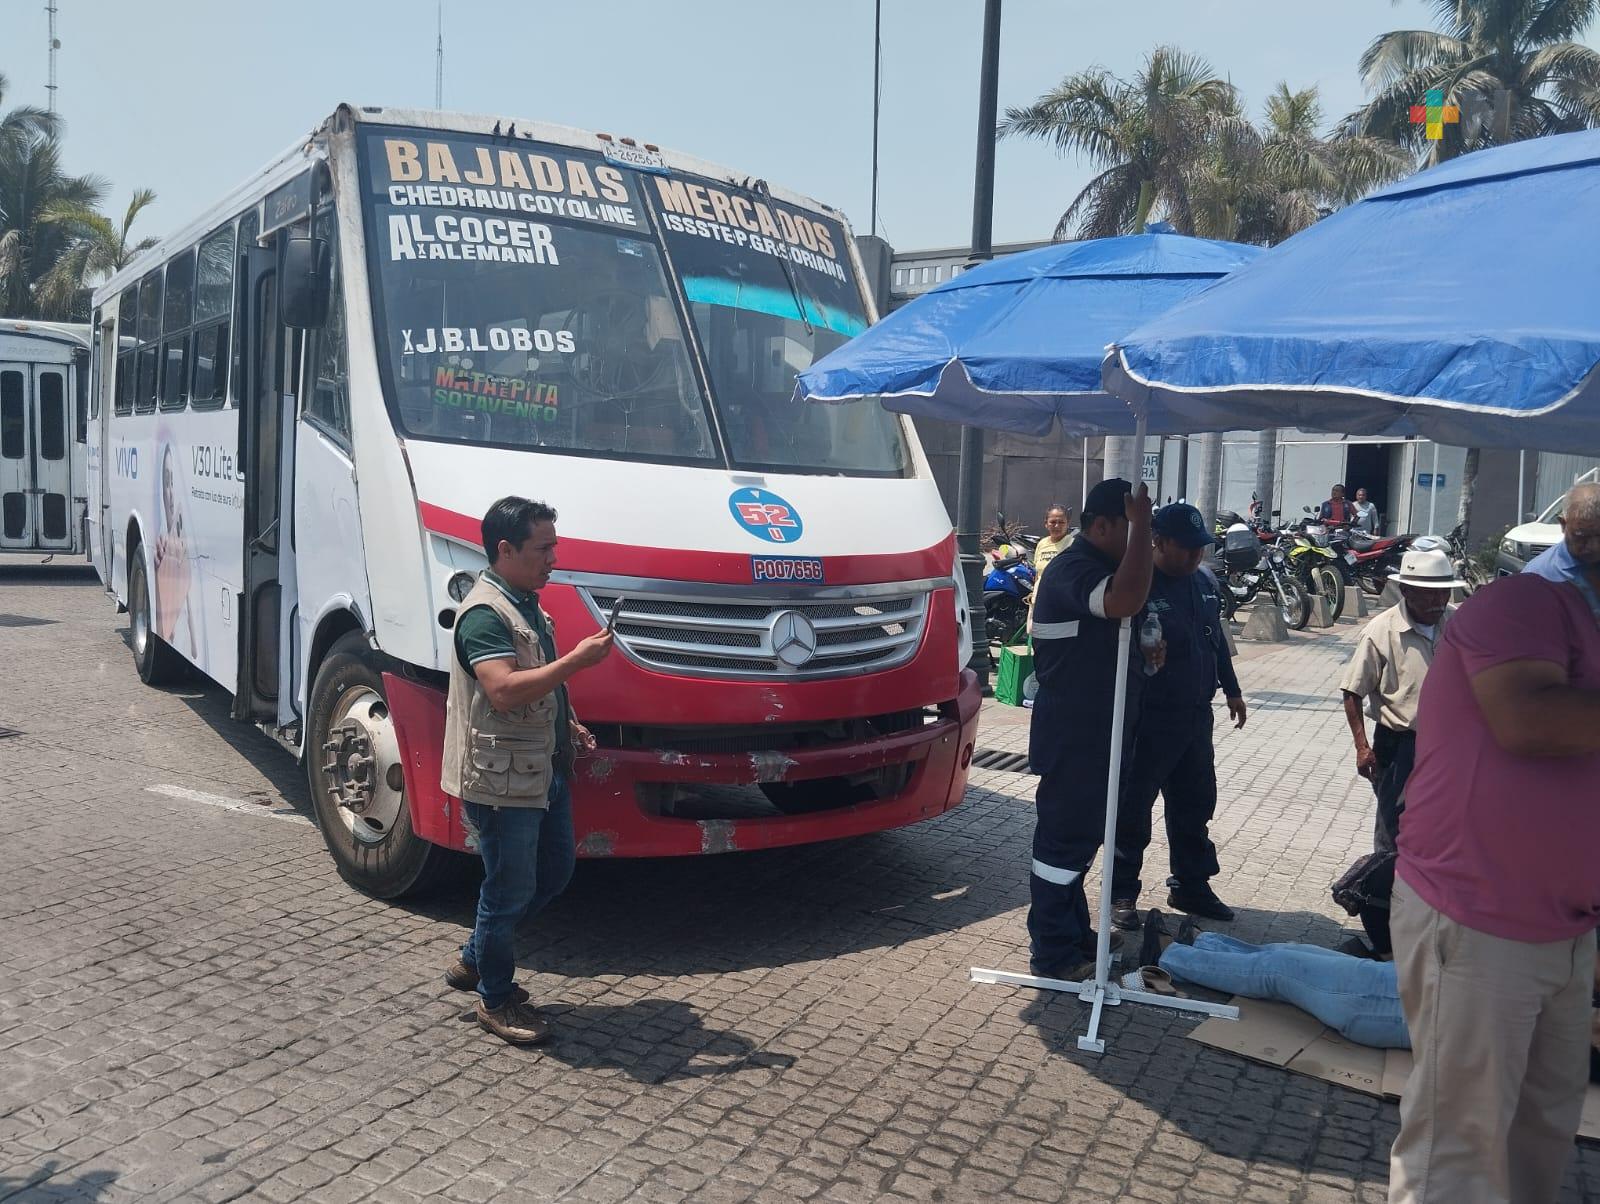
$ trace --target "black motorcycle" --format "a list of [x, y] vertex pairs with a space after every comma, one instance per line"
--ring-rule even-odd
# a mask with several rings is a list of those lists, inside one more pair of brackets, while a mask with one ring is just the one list
[[1238, 609], [1254, 602], [1264, 592], [1277, 605], [1286, 625], [1293, 630], [1303, 630], [1310, 621], [1312, 607], [1310, 596], [1296, 578], [1283, 548], [1277, 544], [1263, 544], [1257, 531], [1245, 524], [1234, 524], [1217, 536], [1217, 549], [1213, 567], [1219, 580], [1225, 617], [1233, 619]]

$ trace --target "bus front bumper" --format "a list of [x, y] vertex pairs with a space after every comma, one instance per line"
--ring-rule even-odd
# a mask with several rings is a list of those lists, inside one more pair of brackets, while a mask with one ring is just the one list
[[[691, 855], [778, 847], [846, 837], [905, 826], [950, 810], [963, 798], [977, 731], [981, 693], [975, 674], [963, 670], [957, 697], [937, 706], [938, 718], [916, 730], [822, 748], [722, 754], [604, 748], [577, 762], [571, 781], [578, 854], [585, 857], [646, 857]], [[404, 762], [406, 792], [414, 831], [423, 838], [461, 851], [466, 848], [459, 801], [443, 793], [440, 784], [446, 695], [436, 688], [390, 674], [383, 676]], [[745, 787], [852, 778], [901, 769], [906, 782], [895, 794], [852, 805], [798, 815], [763, 814], [726, 818], [688, 818], [663, 813], [648, 802], [651, 797], [679, 785]]]

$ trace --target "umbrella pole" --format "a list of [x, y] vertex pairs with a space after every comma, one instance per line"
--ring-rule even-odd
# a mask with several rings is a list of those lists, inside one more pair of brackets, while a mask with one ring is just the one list
[[[1102, 1054], [1106, 1045], [1098, 1035], [1103, 1005], [1116, 988], [1109, 983], [1112, 894], [1111, 865], [1115, 844], [1126, 718], [1132, 623], [1131, 617], [1124, 617], [1119, 624], [1106, 794], [1104, 835], [1101, 851], [1101, 883], [1093, 1003], [1088, 1030], [1078, 1041], [1079, 1049]], [[1135, 446], [1139, 449], [1141, 470], [1148, 429], [1147, 419], [1141, 413], [1136, 422]]]
[[1127, 683], [1131, 657], [1131, 618], [1123, 618], [1119, 624], [1117, 662], [1112, 717], [1110, 754], [1105, 811], [1106, 819], [1101, 856], [1101, 885], [1092, 1012], [1087, 1033], [1078, 1039], [1079, 1049], [1099, 1053], [1104, 1052], [1105, 1044], [1098, 1034], [1103, 1004], [1121, 1002], [1115, 996], [1116, 987], [1109, 983], [1111, 912], [1112, 908], [1111, 861], [1115, 840], [1120, 789], [1122, 752], [1126, 721]]

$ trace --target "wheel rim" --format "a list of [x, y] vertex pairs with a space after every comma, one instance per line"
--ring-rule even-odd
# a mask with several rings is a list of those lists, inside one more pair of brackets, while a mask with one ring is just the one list
[[130, 625], [135, 654], [142, 659], [148, 646], [150, 635], [150, 627], [148, 594], [145, 574], [142, 567], [134, 569], [134, 587], [130, 592]]
[[346, 690], [336, 702], [321, 753], [320, 777], [324, 795], [354, 840], [363, 844], [379, 844], [389, 835], [405, 807], [403, 772], [398, 741], [385, 699], [369, 686], [357, 685]]
[[1297, 598], [1302, 598], [1306, 595], [1297, 595], [1291, 587], [1285, 584], [1278, 591], [1281, 613], [1286, 625], [1292, 628], [1297, 627], [1300, 607], [1297, 603]]

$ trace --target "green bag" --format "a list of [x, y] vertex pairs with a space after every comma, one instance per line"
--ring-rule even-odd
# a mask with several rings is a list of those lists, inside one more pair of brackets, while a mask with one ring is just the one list
[[1033, 672], [1034, 658], [1030, 643], [1002, 646], [997, 680], [994, 693], [997, 700], [1010, 706], [1022, 706], [1024, 698], [1024, 685]]

